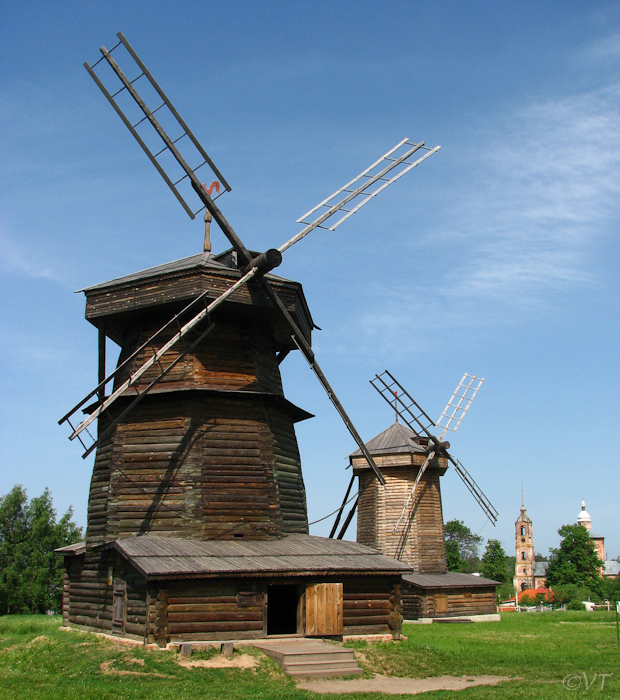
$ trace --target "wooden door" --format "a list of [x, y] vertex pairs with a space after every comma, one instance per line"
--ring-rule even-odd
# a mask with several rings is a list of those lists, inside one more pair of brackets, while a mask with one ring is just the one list
[[433, 597], [433, 605], [435, 613], [447, 613], [448, 605], [448, 600], [447, 595], [443, 594], [435, 594]]
[[343, 583], [321, 583], [317, 584], [307, 585], [305, 598], [306, 616], [306, 636], [334, 636], [343, 634]]
[[125, 630], [126, 610], [126, 582], [118, 579], [113, 582], [113, 609], [112, 630], [114, 634], [124, 634]]

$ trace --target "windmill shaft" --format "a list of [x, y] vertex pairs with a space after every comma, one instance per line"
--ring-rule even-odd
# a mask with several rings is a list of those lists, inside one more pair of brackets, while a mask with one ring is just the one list
[[293, 339], [311, 367], [341, 417], [347, 428], [367, 460], [381, 484], [385, 486], [385, 480], [350, 419], [324, 374], [316, 361], [315, 355], [306, 339], [282, 302], [267, 280], [261, 276], [261, 281], [265, 290], [272, 301], [280, 311], [283, 317], [288, 325]]

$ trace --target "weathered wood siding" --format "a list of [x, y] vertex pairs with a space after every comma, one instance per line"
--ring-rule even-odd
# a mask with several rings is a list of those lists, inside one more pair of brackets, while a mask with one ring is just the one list
[[[221, 639], [250, 639], [264, 636], [264, 593], [256, 583], [242, 580], [224, 580], [220, 581], [169, 581], [149, 588], [149, 596], [152, 601], [149, 616], [151, 639], [161, 644], [167, 641], [183, 641]], [[258, 594], [254, 605], [245, 605], [245, 601], [239, 599], [238, 593], [254, 591]]]
[[[233, 285], [242, 274], [231, 270], [194, 269], [180, 273], [123, 283], [87, 291], [86, 318], [96, 324], [105, 317], [108, 331], [116, 342], [122, 343], [122, 338], [131, 326], [131, 314], [148, 312], [165, 305], [177, 311], [205, 291], [210, 291], [209, 297], [212, 301]], [[304, 299], [301, 285], [295, 282], [271, 279], [271, 284], [309, 342], [312, 322]], [[260, 284], [251, 282], [236, 290], [222, 306], [228, 310], [248, 311], [250, 306], [255, 316], [257, 312], [272, 315], [273, 305]], [[272, 320], [277, 341], [288, 347], [294, 346], [278, 318], [274, 316]]]
[[[479, 587], [470, 589], [462, 588], [422, 589], [403, 583], [402, 589], [403, 613], [405, 619], [411, 619], [441, 617], [455, 617], [472, 615], [493, 614], [497, 612], [495, 587]], [[436, 611], [438, 596], [447, 596], [446, 612]]]
[[222, 395], [200, 395], [194, 391], [148, 396], [117, 427], [109, 443], [97, 452], [91, 485], [87, 539], [89, 546], [120, 537], [152, 533], [203, 538], [232, 537], [262, 538], [295, 532], [308, 533], [306, 501], [299, 454], [292, 419], [285, 411], [269, 405], [260, 397], [241, 398], [237, 395], [229, 399]]
[[[157, 383], [157, 390], [177, 388], [184, 389], [194, 388], [260, 391], [283, 396], [282, 382], [276, 358], [276, 351], [271, 330], [266, 323], [244, 319], [223, 319], [218, 317], [213, 329], [197, 346], [174, 366], [172, 370]], [[164, 325], [169, 317], [156, 315], [142, 321], [139, 332], [129, 334], [120, 354], [119, 365]], [[143, 348], [127, 367], [120, 372], [115, 379], [115, 389], [125, 382], [129, 375], [144, 363], [179, 330], [173, 326], [157, 337], [153, 344]], [[139, 388], [147, 387], [159, 375], [162, 370], [173, 362], [183, 350], [183, 343], [179, 342], [166, 352], [159, 363], [155, 363], [137, 381], [135, 386]], [[206, 328], [206, 324], [198, 327], [195, 335], [199, 335]], [[188, 343], [194, 337], [190, 334], [187, 338]]]
[[439, 478], [445, 469], [438, 459], [431, 463], [420, 480], [413, 499], [395, 534], [392, 533], [413, 486], [424, 455], [400, 455], [387, 457], [374, 457], [386, 480], [385, 488], [381, 487], [369, 469], [361, 468], [354, 463], [355, 473], [359, 475], [361, 492], [358, 508], [357, 542], [377, 548], [383, 553], [411, 565], [417, 573], [443, 573], [447, 572], [443, 527], [443, 518]]
[[[113, 580], [120, 580], [126, 582], [126, 613], [123, 636], [140, 640], [144, 640], [148, 633], [147, 629], [146, 580], [114, 552], [87, 552], [83, 556], [65, 557], [65, 583], [63, 591], [63, 622], [73, 626], [92, 629], [112, 634], [113, 604]], [[112, 567], [112, 585], [108, 581], [109, 567]]]
[[400, 634], [402, 627], [402, 608], [400, 579], [368, 576], [344, 580], [344, 610], [343, 635], [372, 634], [392, 634], [397, 638]]

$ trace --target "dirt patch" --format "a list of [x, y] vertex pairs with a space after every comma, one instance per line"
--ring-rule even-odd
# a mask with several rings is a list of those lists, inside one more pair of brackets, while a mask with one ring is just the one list
[[[174, 678], [174, 676], [167, 675], [156, 672], [143, 672], [123, 670], [116, 669], [112, 667], [114, 661], [100, 663], [100, 671], [105, 675], [130, 676], [134, 676], [166, 678]], [[135, 662], [144, 664], [144, 661], [139, 659], [130, 660]]]
[[182, 657], [178, 658], [178, 664], [185, 668], [231, 668], [252, 669], [258, 666], [259, 662], [257, 658], [248, 654], [235, 654], [232, 658], [227, 658], [222, 655], [218, 655], [207, 659], [197, 659], [193, 661]]
[[50, 639], [46, 636], [44, 634], [33, 639], [25, 645], [27, 649], [36, 644], [45, 643], [49, 643]]
[[378, 675], [374, 678], [369, 680], [362, 679], [346, 680], [316, 680], [300, 681], [296, 684], [299, 688], [319, 693], [331, 693], [336, 694], [370, 692], [377, 692], [396, 695], [407, 694], [412, 695], [442, 690], [451, 690], [456, 691], [475, 686], [494, 686], [503, 681], [518, 680], [513, 678], [494, 676], [465, 676], [461, 677], [445, 676], [423, 679], [390, 677]]

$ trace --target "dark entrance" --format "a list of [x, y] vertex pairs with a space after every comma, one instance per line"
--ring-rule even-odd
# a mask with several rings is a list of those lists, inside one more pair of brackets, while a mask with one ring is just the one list
[[297, 630], [298, 589], [296, 585], [269, 585], [267, 592], [267, 634], [272, 635], [295, 634]]

